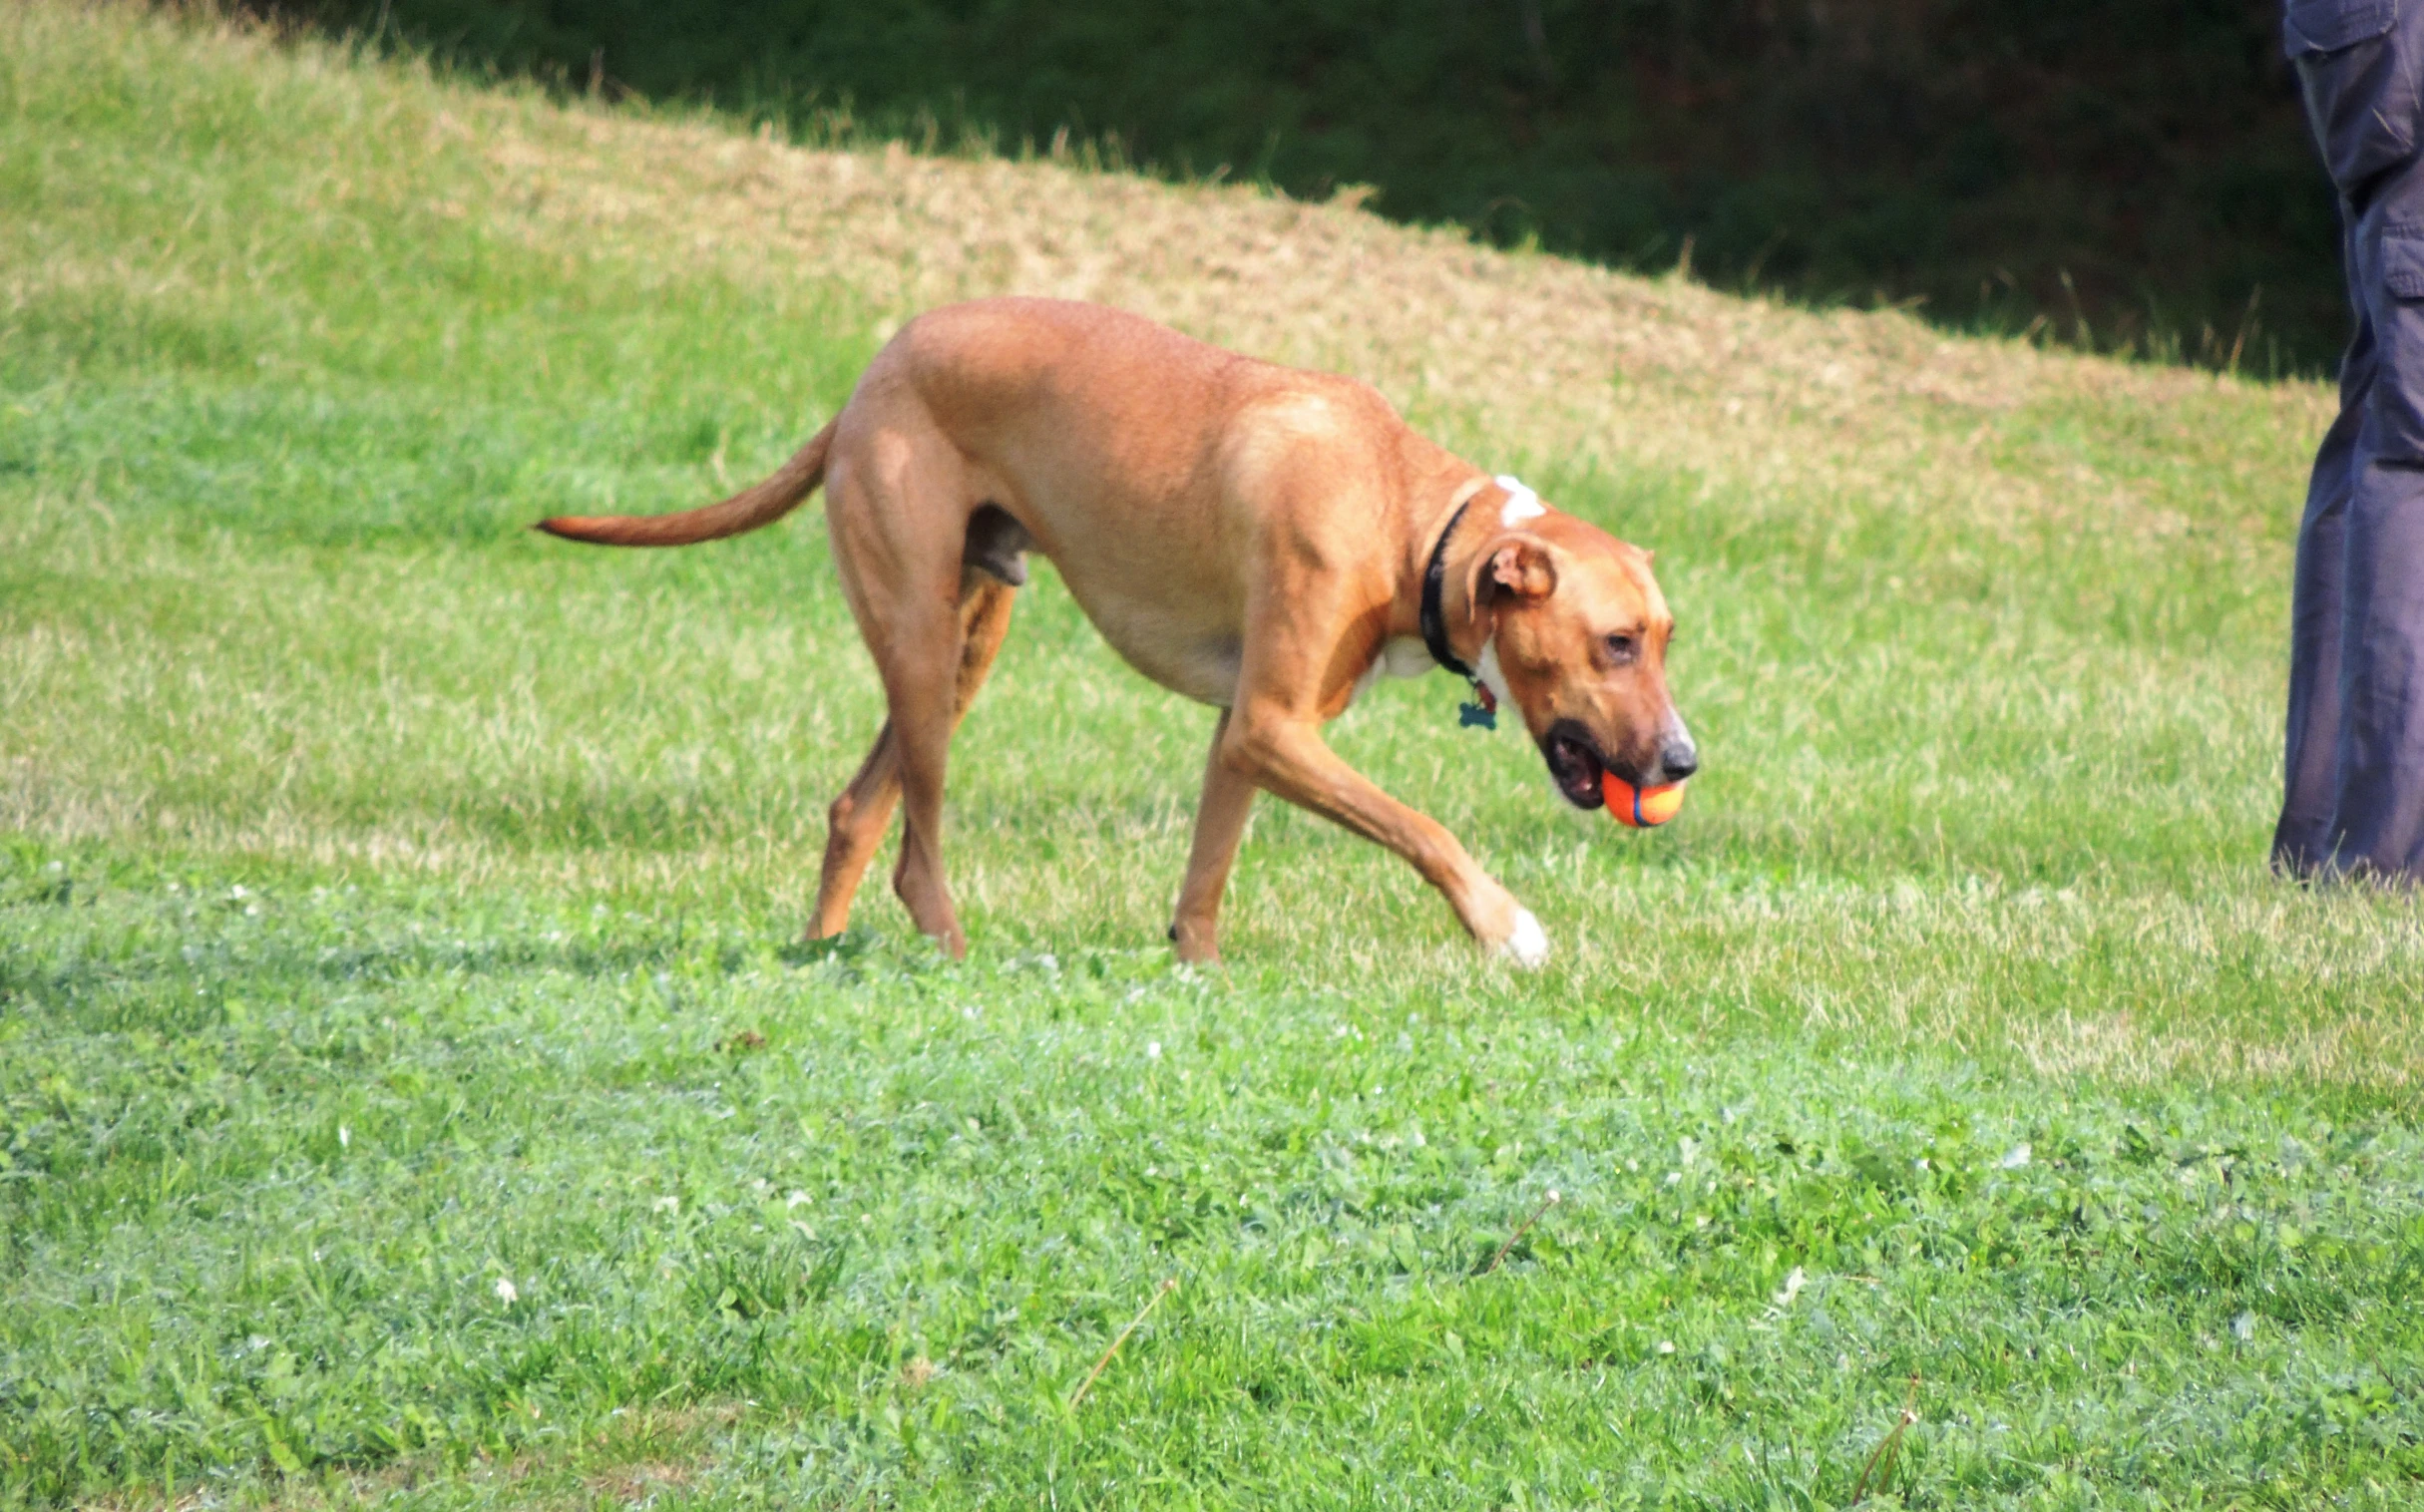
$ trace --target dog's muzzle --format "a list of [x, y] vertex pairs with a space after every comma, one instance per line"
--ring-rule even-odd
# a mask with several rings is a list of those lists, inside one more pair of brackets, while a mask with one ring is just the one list
[[1610, 771], [1636, 788], [1653, 788], [1684, 781], [1698, 770], [1697, 750], [1687, 735], [1677, 734], [1663, 743], [1654, 769], [1643, 771], [1609, 759], [1580, 722], [1559, 719], [1538, 742], [1551, 775], [1561, 795], [1576, 808], [1590, 810], [1604, 807], [1603, 775]]
[[1605, 802], [1602, 780], [1608, 765], [1589, 733], [1573, 720], [1558, 720], [1541, 738], [1540, 747], [1556, 788], [1569, 804], [1586, 811], [1601, 808]]

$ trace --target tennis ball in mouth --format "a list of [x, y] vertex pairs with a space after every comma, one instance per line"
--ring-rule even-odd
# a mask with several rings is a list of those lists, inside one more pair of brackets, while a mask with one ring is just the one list
[[1612, 773], [1603, 773], [1602, 786], [1608, 813], [1620, 823], [1632, 828], [1648, 828], [1662, 825], [1673, 819], [1684, 804], [1686, 783], [1681, 782], [1650, 788], [1637, 788]]

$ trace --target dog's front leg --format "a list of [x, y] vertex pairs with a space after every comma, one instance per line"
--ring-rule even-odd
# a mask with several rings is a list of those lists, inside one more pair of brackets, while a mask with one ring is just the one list
[[1179, 960], [1194, 964], [1218, 961], [1217, 917], [1227, 881], [1248, 820], [1256, 787], [1253, 778], [1224, 759], [1224, 747], [1231, 721], [1230, 711], [1221, 710], [1207, 759], [1202, 796], [1195, 823], [1189, 861], [1171, 932]]
[[1232, 771], [1401, 855], [1444, 896], [1474, 940], [1528, 967], [1545, 961], [1549, 945], [1536, 919], [1470, 858], [1457, 840], [1435, 821], [1398, 801], [1345, 762], [1323, 740], [1317, 722], [1274, 704], [1247, 704], [1226, 721], [1219, 757]]

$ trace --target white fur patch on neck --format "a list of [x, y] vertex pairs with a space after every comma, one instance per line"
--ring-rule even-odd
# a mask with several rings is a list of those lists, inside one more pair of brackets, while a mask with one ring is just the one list
[[1347, 701], [1347, 707], [1352, 707], [1378, 681], [1384, 670], [1385, 657], [1376, 657], [1352, 686]]
[[1505, 528], [1512, 528], [1526, 521], [1547, 513], [1536, 493], [1512, 475], [1499, 475], [1493, 481], [1509, 495], [1501, 510], [1501, 525]]
[[1483, 645], [1474, 664], [1477, 675], [1502, 707], [1513, 707], [1513, 701], [1495, 653], [1493, 634]]
[[1409, 678], [1420, 676], [1436, 669], [1438, 664], [1431, 656], [1424, 641], [1419, 636], [1398, 636], [1386, 642], [1377, 665], [1385, 665], [1387, 675], [1397, 678]]
[[1384, 675], [1396, 678], [1413, 678], [1437, 670], [1437, 665], [1421, 638], [1414, 636], [1399, 636], [1389, 640], [1353, 686], [1349, 699], [1349, 707], [1359, 699]]

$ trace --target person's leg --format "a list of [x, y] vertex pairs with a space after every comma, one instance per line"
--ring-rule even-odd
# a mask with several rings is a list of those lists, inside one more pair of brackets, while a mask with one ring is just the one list
[[2293, 599], [2292, 658], [2281, 816], [2274, 839], [2274, 865], [2291, 873], [2410, 875], [2424, 868], [2424, 169], [2418, 162], [2419, 123], [2424, 121], [2424, 4], [2293, 4], [2285, 10], [2284, 47], [2297, 72], [2315, 139], [2340, 199], [2344, 259], [2356, 328], [2342, 372], [2342, 410], [2319, 450], [2300, 531]]
[[[2317, 452], [2297, 539], [2293, 591], [2283, 802], [2272, 845], [2272, 865], [2285, 873], [2304, 877], [2328, 862], [2332, 848], [2331, 829], [2338, 793], [2342, 621], [2347, 508], [2352, 490], [2354, 445], [2376, 371], [2375, 344], [2364, 301], [2351, 290], [2356, 329], [2341, 366], [2341, 409]], [[2353, 238], [2344, 234], [2344, 259], [2354, 284]]]
[[2424, 883], [2424, 465], [2378, 463], [2364, 470], [2352, 494], [2345, 539], [2347, 567], [2341, 649], [2342, 719], [2331, 869], [2392, 880]]
[[2356, 440], [2345, 529], [2340, 670], [2341, 703], [2331, 868], [2407, 882], [2424, 880], [2424, 173], [2412, 167], [2395, 178], [2359, 219], [2351, 261], [2377, 345], [2377, 374], [2368, 391]]

